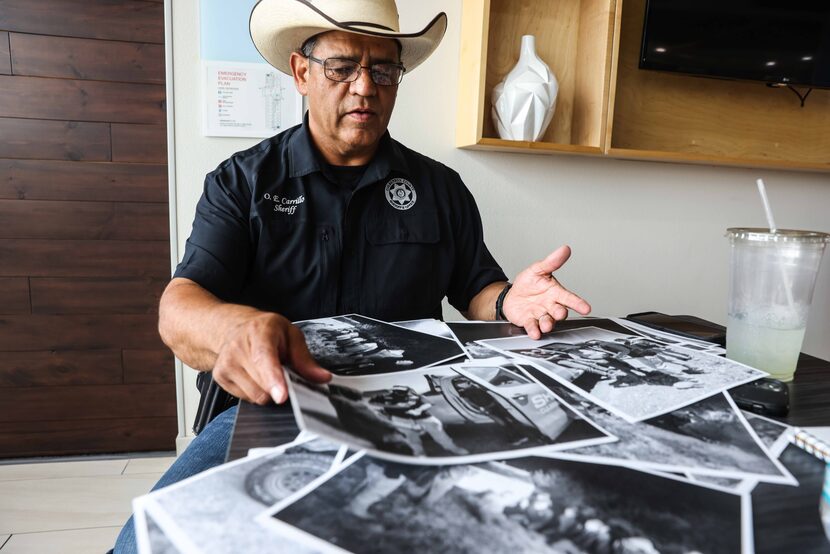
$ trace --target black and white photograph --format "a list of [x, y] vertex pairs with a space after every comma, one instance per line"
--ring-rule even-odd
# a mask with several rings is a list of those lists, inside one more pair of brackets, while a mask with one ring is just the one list
[[739, 553], [742, 548], [742, 534], [751, 545], [750, 521], [743, 517], [743, 497], [678, 480], [625, 468], [532, 457], [471, 465], [432, 467], [397, 464], [358, 455], [325, 478], [260, 516], [259, 520], [322, 551], [368, 554], [387, 552], [437, 552], [452, 554], [560, 552], [578, 554], [637, 553]]
[[505, 338], [517, 336], [528, 336], [522, 327], [516, 326], [509, 322], [467, 322], [457, 321], [445, 323], [470, 359], [481, 359], [500, 358], [505, 357], [503, 353], [478, 343], [477, 341], [496, 338]]
[[181, 552], [164, 533], [161, 528], [151, 516], [146, 515], [146, 521], [149, 544], [149, 549], [148, 554], [180, 554]]
[[416, 320], [398, 321], [392, 323], [395, 325], [420, 332], [447, 339], [454, 340], [454, 336], [445, 322], [434, 319], [420, 319]]
[[672, 411], [732, 387], [766, 376], [764, 372], [720, 357], [665, 344], [633, 335], [626, 335], [594, 327], [551, 332], [541, 341], [520, 337], [486, 340], [481, 343], [511, 355], [529, 358], [564, 384], [583, 394], [617, 415], [631, 422], [639, 421]]
[[441, 337], [359, 315], [354, 314], [295, 322], [303, 333], [311, 353], [321, 366], [338, 375], [370, 375], [414, 369], [445, 363], [463, 355], [463, 351], [453, 339]]
[[658, 330], [639, 323], [622, 318], [613, 318], [612, 321], [636, 333], [651, 339], [668, 344], [672, 344], [694, 350], [706, 352], [710, 354], [719, 355], [725, 354], [726, 350], [718, 344], [698, 339], [694, 339], [668, 332]]
[[[170, 486], [151, 493], [141, 499], [147, 513], [161, 525], [166, 535], [183, 554], [210, 553], [239, 553], [272, 552], [275, 544], [280, 544], [289, 550], [285, 540], [272, 531], [264, 529], [256, 523], [255, 516], [325, 473], [344, 458], [345, 447], [320, 439], [312, 439], [279, 447], [264, 455], [245, 458], [212, 469]], [[291, 545], [290, 551], [300, 553], [308, 551], [300, 545]]]
[[556, 430], [560, 427], [559, 423], [566, 415], [573, 419], [565, 432], [553, 434], [548, 433], [551, 440], [556, 440], [561, 443], [573, 443], [590, 433], [589, 427], [593, 427], [606, 434], [611, 435], [593, 422], [576, 413], [563, 399], [528, 376], [523, 370], [524, 365], [510, 362], [489, 362], [480, 361], [451, 366], [458, 372], [497, 395], [501, 405], [518, 420], [527, 420], [541, 430]]
[[[713, 477], [710, 475], [695, 475], [691, 473], [676, 473], [672, 471], [666, 471], [646, 470], [650, 473], [668, 478], [686, 482], [695, 485], [702, 484], [707, 488], [722, 491], [731, 494], [741, 495], [750, 493], [758, 482], [754, 479], [732, 479], [728, 477]], [[635, 466], [630, 469], [637, 469]]]
[[742, 410], [742, 413], [759, 438], [770, 451], [777, 455], [784, 449], [780, 446], [787, 443], [794, 430], [791, 426], [748, 411]]
[[759, 480], [750, 478], [746, 479], [737, 479], [707, 475], [703, 475], [690, 473], [686, 473], [685, 476], [691, 483], [703, 483], [709, 486], [715, 487], [719, 487], [723, 490], [737, 494], [741, 494], [750, 493], [754, 487], [758, 484]]
[[136, 538], [136, 543], [139, 554], [181, 554], [182, 552], [173, 543], [161, 527], [151, 515], [147, 513], [143, 502], [134, 500], [133, 515]]
[[[826, 553], [828, 549], [828, 539], [825, 533], [819, 509], [820, 497], [824, 482], [826, 462], [793, 444], [788, 444], [781, 453], [779, 459], [798, 480], [800, 487], [778, 487], [761, 482], [751, 493], [753, 520], [757, 554], [800, 553]], [[790, 517], [782, 524], [781, 511], [783, 506]], [[782, 525], [787, 527], [781, 532]]]
[[[680, 473], [674, 472], [666, 472], [654, 470], [647, 470], [651, 473], [669, 478], [686, 482], [697, 485], [701, 484], [706, 487], [715, 490], [719, 490], [730, 494], [741, 495], [748, 495], [758, 482], [756, 479], [737, 479], [705, 475], [696, 475], [689, 472]], [[631, 466], [632, 470], [638, 468]]]
[[150, 553], [155, 554], [157, 549], [162, 549], [172, 553], [189, 554], [196, 554], [202, 552], [186, 534], [182, 532], [169, 516], [151, 499], [146, 496], [134, 500], [135, 511], [136, 515], [134, 522], [136, 529], [138, 550], [140, 554]]
[[615, 442], [574, 449], [555, 455], [569, 459], [626, 465], [654, 470], [695, 474], [737, 479], [760, 479], [779, 484], [794, 484], [792, 477], [758, 439], [739, 410], [727, 395], [720, 393], [670, 413], [638, 423], [628, 423], [563, 385], [532, 364], [522, 364], [521, 368], [529, 376], [561, 398], [571, 407], [619, 439]]
[[[428, 464], [465, 463], [525, 455], [541, 449], [562, 449], [615, 440], [566, 405], [554, 395], [531, 383], [514, 382], [508, 371], [502, 371], [500, 387], [488, 386], [464, 374], [453, 366], [435, 366], [396, 374], [359, 377], [334, 377], [328, 384], [310, 384], [289, 372], [291, 403], [300, 428], [390, 460]], [[526, 397], [516, 397], [512, 389], [519, 387], [526, 393], [532, 388], [536, 404], [529, 404]]]

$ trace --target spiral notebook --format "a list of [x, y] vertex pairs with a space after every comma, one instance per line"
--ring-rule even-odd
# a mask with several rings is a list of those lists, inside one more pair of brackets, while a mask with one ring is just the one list
[[826, 462], [830, 462], [830, 427], [806, 427], [800, 428], [796, 427], [791, 438], [792, 443], [818, 458]]

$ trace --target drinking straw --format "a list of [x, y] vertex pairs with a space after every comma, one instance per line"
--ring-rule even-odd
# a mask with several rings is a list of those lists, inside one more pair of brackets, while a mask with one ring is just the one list
[[769, 227], [770, 233], [777, 233], [777, 228], [774, 219], [769, 201], [766, 192], [764, 180], [759, 177], [756, 182], [762, 201]]
[[[765, 211], [770, 233], [776, 233], [777, 229], [771, 208], [766, 192], [765, 184], [762, 178], [758, 178], [756, 182], [762, 201]], [[789, 307], [793, 315], [797, 316], [794, 300], [792, 294], [791, 286], [782, 261], [778, 265]]]

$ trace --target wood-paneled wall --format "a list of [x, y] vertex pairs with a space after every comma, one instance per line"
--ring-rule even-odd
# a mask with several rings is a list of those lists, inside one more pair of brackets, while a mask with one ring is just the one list
[[165, 107], [164, 17], [162, 0], [1, 0], [0, 5], [0, 458], [174, 449], [177, 432], [173, 358], [157, 336], [158, 299], [169, 277], [169, 241]]

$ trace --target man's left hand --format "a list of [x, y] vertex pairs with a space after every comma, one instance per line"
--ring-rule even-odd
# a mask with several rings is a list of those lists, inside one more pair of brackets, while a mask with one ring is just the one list
[[533, 264], [518, 274], [503, 303], [503, 313], [508, 320], [516, 325], [522, 326], [531, 338], [540, 339], [542, 334], [552, 331], [556, 321], [561, 321], [567, 318], [569, 308], [584, 316], [590, 313], [591, 307], [585, 300], [563, 287], [552, 274], [562, 266], [570, 257], [571, 251], [568, 246], [562, 246], [540, 261]]

